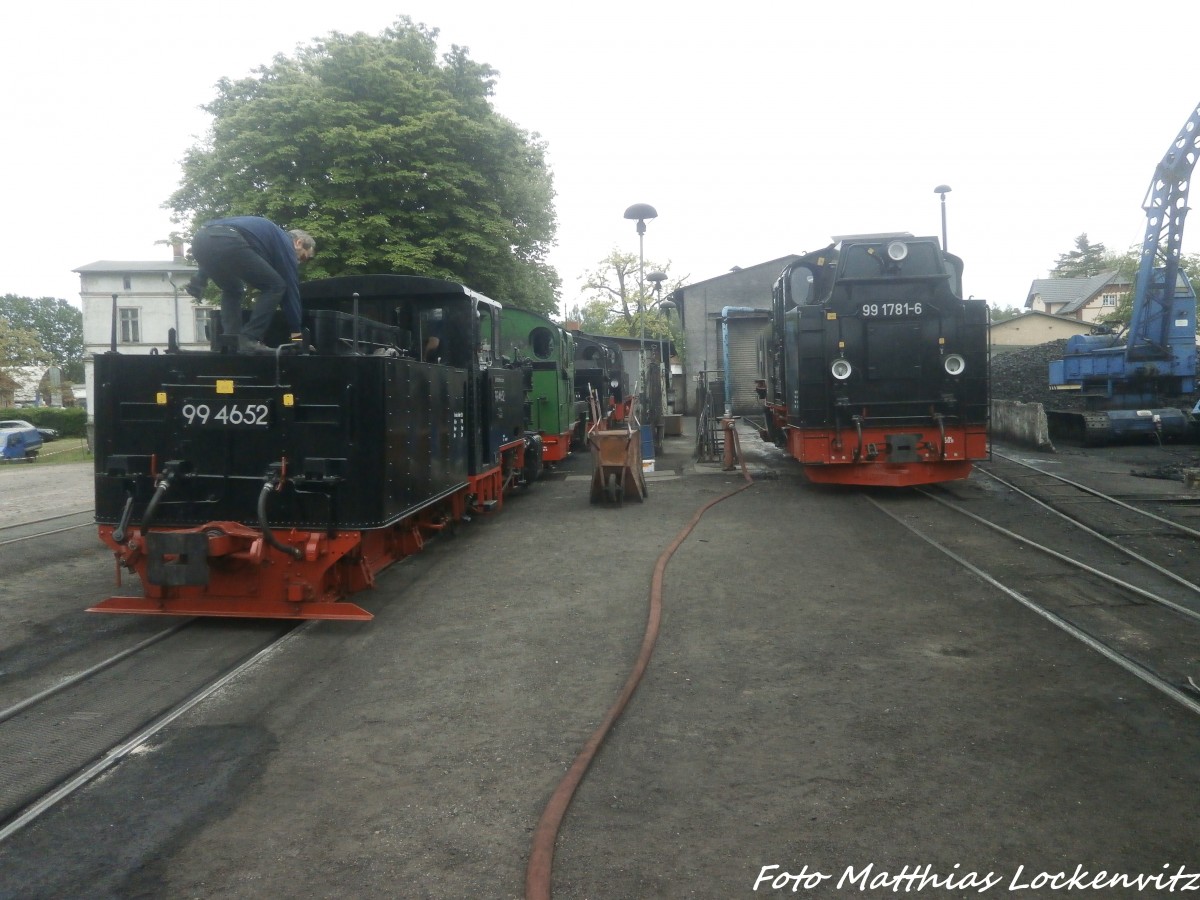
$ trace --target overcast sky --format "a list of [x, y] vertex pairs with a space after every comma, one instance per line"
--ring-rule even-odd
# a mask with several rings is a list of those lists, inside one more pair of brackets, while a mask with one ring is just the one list
[[[622, 213], [633, 203], [649, 203], [660, 213], [646, 228], [645, 256], [691, 282], [825, 245], [832, 235], [897, 230], [940, 235], [939, 184], [947, 184], [948, 248], [965, 259], [965, 291], [1000, 306], [1022, 306], [1032, 279], [1042, 278], [1082, 232], [1116, 252], [1141, 243], [1147, 221], [1141, 207], [1155, 167], [1200, 99], [1200, 3], [1190, 0], [1112, 6], [1072, 0], [1011, 1], [1001, 5], [964, 2], [739, 2], [728, 6], [616, 0], [601, 3], [441, 0], [156, 3], [44, 0], [6, 6], [6, 44], [0, 60], [0, 293], [79, 300], [78, 267], [93, 261], [169, 259], [169, 248], [156, 245], [173, 227], [162, 204], [178, 184], [181, 158], [210, 124], [201, 110], [221, 77], [237, 78], [332, 31], [378, 34], [401, 14], [440, 30], [443, 50], [456, 43], [499, 71], [495, 104], [500, 113], [546, 140], [557, 193], [558, 243], [550, 258], [563, 279], [564, 306], [577, 301], [579, 276], [615, 248], [637, 253], [637, 231]], [[1200, 221], [1182, 248], [1200, 253]]]

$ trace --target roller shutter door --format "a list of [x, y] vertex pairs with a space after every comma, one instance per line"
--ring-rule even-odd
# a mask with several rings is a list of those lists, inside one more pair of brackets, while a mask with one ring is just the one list
[[762, 403], [755, 390], [755, 382], [759, 378], [758, 355], [758, 340], [768, 321], [767, 317], [748, 316], [729, 319], [729, 361], [732, 389], [732, 414], [737, 415], [761, 415]]

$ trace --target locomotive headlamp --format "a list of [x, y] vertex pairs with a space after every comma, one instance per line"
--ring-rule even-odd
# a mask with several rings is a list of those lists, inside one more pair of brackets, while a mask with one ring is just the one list
[[849, 378], [852, 372], [852, 367], [849, 361], [840, 358], [831, 363], [830, 371], [833, 377], [840, 381], [844, 381]]
[[944, 368], [948, 375], [955, 376], [962, 374], [966, 367], [965, 359], [961, 355], [955, 354], [950, 354], [944, 358]]
[[904, 242], [898, 241], [893, 241], [887, 245], [887, 253], [890, 259], [896, 262], [900, 262], [906, 258], [908, 254], [908, 247]]

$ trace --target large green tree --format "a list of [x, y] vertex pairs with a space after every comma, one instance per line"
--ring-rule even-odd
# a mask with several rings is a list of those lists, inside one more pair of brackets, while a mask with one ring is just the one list
[[5, 331], [4, 357], [0, 359], [0, 365], [41, 365], [56, 364], [62, 368], [66, 379], [73, 382], [82, 382], [84, 378], [83, 361], [84, 347], [81, 311], [64, 300], [45, 297], [36, 299], [7, 294], [0, 298], [0, 331]]
[[42, 347], [37, 334], [32, 330], [14, 327], [8, 320], [0, 316], [0, 372], [13, 368], [48, 365], [51, 359]]
[[303, 227], [316, 237], [319, 252], [306, 268], [305, 277], [383, 272], [455, 279], [502, 302], [548, 314], [556, 310], [559, 278], [545, 258], [555, 238], [554, 192], [543, 140], [499, 115], [490, 104], [497, 71], [470, 59], [466, 48], [454, 46], [438, 59], [437, 32], [404, 16], [380, 35], [333, 33], [289, 57], [280, 56], [245, 79], [218, 81], [216, 98], [204, 108], [214, 117], [208, 136], [185, 155], [181, 185], [165, 204], [186, 227], [217, 216], [244, 214], [264, 215], [286, 227]]

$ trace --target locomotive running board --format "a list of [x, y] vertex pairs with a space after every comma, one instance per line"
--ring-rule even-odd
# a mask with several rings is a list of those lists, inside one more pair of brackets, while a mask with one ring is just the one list
[[164, 602], [152, 598], [136, 597], [111, 597], [88, 608], [87, 612], [183, 616], [191, 617], [208, 616], [274, 619], [360, 621], [370, 621], [374, 615], [351, 602], [318, 602], [254, 601], [250, 604], [237, 600], [223, 600], [208, 598], [202, 601], [172, 600]]

